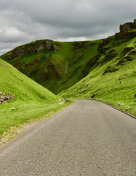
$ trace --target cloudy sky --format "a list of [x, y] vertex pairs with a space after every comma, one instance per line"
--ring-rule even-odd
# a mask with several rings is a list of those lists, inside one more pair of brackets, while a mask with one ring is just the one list
[[126, 22], [131, 21], [136, 18], [136, 0], [0, 0], [0, 55], [15, 47], [22, 44], [36, 40], [43, 39], [49, 39], [63, 41], [88, 40], [103, 38], [113, 34], [119, 31], [119, 25]]

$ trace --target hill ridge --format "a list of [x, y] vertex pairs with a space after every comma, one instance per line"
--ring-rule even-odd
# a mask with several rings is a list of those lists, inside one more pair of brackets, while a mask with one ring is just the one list
[[[127, 45], [127, 42], [135, 38], [136, 34], [136, 20], [133, 21], [135, 22], [131, 22], [120, 25], [120, 32], [114, 35], [104, 39], [92, 41], [67, 42], [60, 42], [49, 40], [50, 39], [45, 40], [41, 40], [23, 45], [18, 47], [7, 53], [1, 56], [1, 58], [7, 61], [23, 73], [56, 94], [71, 87], [90, 73], [90, 71], [106, 63], [111, 61], [113, 59], [118, 59], [118, 64], [125, 62], [128, 60], [132, 60], [132, 57], [126, 55], [126, 57], [121, 57], [128, 53], [131, 49], [132, 50], [131, 54], [135, 52], [133, 44]], [[107, 68], [105, 72], [115, 71], [117, 70], [116, 66], [112, 66]], [[118, 49], [119, 46], [120, 52]]]

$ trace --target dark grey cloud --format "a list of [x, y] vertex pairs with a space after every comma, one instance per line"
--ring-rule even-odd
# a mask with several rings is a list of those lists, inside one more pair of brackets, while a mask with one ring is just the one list
[[33, 41], [33, 40], [44, 39], [48, 38], [49, 39], [66, 41], [77, 40], [88, 40], [102, 38], [106, 37], [113, 34], [117, 32], [120, 24], [129, 21], [133, 21], [134, 18], [136, 18], [135, 14], [136, 0], [130, 0], [129, 1], [123, 0], [37, 0], [0, 0], [0, 22], [1, 26], [0, 31], [0, 54], [21, 44]]

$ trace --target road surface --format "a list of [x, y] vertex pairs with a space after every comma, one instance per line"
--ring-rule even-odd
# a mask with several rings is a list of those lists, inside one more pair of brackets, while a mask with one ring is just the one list
[[0, 152], [0, 176], [136, 176], [136, 120], [104, 104], [98, 102], [86, 100], [76, 101], [75, 103], [59, 113], [54, 117], [31, 132], [15, 142], [4, 150]]

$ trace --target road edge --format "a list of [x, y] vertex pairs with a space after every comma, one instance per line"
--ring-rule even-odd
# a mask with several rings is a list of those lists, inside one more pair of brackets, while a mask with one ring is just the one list
[[[73, 101], [73, 102], [64, 107], [63, 107], [52, 115], [48, 117], [45, 115], [45, 117], [44, 117], [41, 119], [40, 119], [37, 121], [32, 122], [31, 126], [29, 126], [31, 127], [27, 129], [21, 133], [17, 134], [17, 136], [16, 136], [10, 140], [6, 143], [0, 146], [0, 152], [2, 152], [12, 145], [13, 144], [19, 140], [32, 132], [43, 125], [43, 124], [48, 122], [49, 121], [53, 119], [61, 112], [65, 111], [66, 107], [67, 108], [76, 102], [77, 101]], [[29, 125], [29, 122], [28, 123]]]
[[118, 108], [113, 106], [114, 105], [109, 104], [105, 102], [99, 101], [92, 99], [86, 99], [89, 100], [102, 103], [111, 107], [114, 109], [115, 109], [129, 116], [134, 119], [136, 119], [136, 116], [133, 115], [129, 113]]

